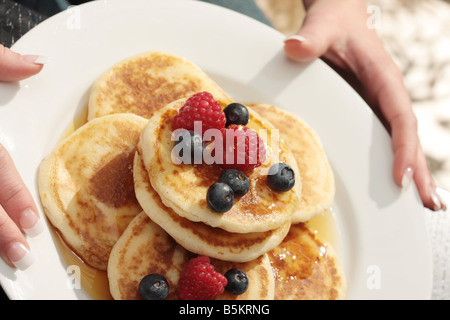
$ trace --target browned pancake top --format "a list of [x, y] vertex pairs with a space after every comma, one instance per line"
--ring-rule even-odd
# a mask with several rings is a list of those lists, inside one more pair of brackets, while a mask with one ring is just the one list
[[[47, 166], [50, 171], [46, 177], [42, 176], [41, 179], [52, 179], [45, 184], [49, 186], [49, 192], [41, 190], [44, 209], [54, 225], [60, 231], [61, 235], [77, 254], [87, 263], [99, 269], [105, 269], [110, 251], [116, 240], [127, 226], [129, 222], [141, 209], [134, 192], [133, 169], [133, 161], [139, 136], [143, 127], [142, 122], [138, 125], [118, 115], [82, 127], [66, 140], [60, 144], [52, 157], [52, 164]], [[51, 201], [58, 208], [59, 214], [47, 205], [47, 201]]]
[[[145, 215], [139, 215], [139, 223], [131, 224], [131, 234], [128, 239], [128, 242], [133, 241], [142, 234], [147, 233], [153, 235], [137, 245], [133, 245], [133, 252], [127, 250], [129, 244], [125, 243], [122, 250], [119, 254], [119, 259], [117, 263], [120, 267], [120, 277], [118, 280], [118, 287], [120, 291], [121, 298], [125, 300], [140, 300], [142, 299], [139, 293], [139, 282], [146, 274], [155, 273], [166, 275], [169, 271], [174, 272], [178, 275], [174, 278], [166, 276], [170, 290], [167, 300], [174, 300], [178, 299], [176, 290], [178, 278], [184, 266], [189, 260], [195, 256], [182, 248], [166, 233], [156, 225], [152, 223], [149, 217]], [[175, 259], [174, 255], [178, 256], [181, 260], [181, 264], [174, 264]]]
[[308, 220], [316, 215], [321, 213], [324, 209], [331, 207], [334, 198], [335, 188], [334, 175], [318, 135], [305, 121], [295, 114], [287, 112], [288, 111], [265, 104], [250, 103], [248, 106], [270, 122], [280, 131], [280, 135], [295, 157], [302, 180], [302, 197], [298, 208], [293, 216], [293, 222], [303, 222]]
[[122, 206], [138, 204], [135, 196], [132, 170], [134, 157], [134, 150], [131, 151], [127, 153], [125, 152], [116, 156], [102, 167], [89, 181], [91, 193], [101, 202], [111, 207], [118, 208]]
[[154, 54], [150, 56], [143, 55], [127, 61], [111, 69], [111, 76], [106, 79], [103, 89], [96, 98], [97, 105], [101, 105], [106, 101], [114, 100], [114, 113], [129, 112], [148, 118], [152, 116], [154, 112], [169, 103], [185, 96], [190, 93], [202, 91], [203, 83], [188, 74], [178, 74], [172, 79], [168, 79], [166, 71], [180, 63], [181, 59], [175, 56], [169, 55]]

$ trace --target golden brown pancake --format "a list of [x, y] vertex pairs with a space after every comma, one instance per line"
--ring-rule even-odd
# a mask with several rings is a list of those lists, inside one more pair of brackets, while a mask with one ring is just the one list
[[233, 233], [217, 228], [211, 227], [201, 222], [193, 222], [180, 216], [171, 209], [165, 206], [158, 195], [151, 186], [149, 179], [138, 153], [136, 153], [133, 172], [134, 176], [136, 196], [143, 209], [151, 219], [167, 232], [182, 246], [191, 252], [226, 261], [245, 262], [253, 260], [275, 247], [283, 240], [289, 230], [290, 221], [278, 228], [264, 232], [248, 233]]
[[[182, 247], [143, 212], [133, 219], [114, 247], [111, 253], [108, 266], [108, 276], [112, 298], [118, 300], [141, 300], [138, 289], [140, 280], [149, 273], [158, 273], [164, 276], [169, 284], [169, 291], [168, 300], [178, 299], [177, 292], [177, 284], [181, 273], [186, 263], [197, 255], [190, 253]], [[249, 279], [249, 287], [244, 294], [236, 296], [225, 293], [217, 297], [217, 299], [273, 299], [274, 278], [267, 255], [263, 255], [252, 261], [245, 263], [228, 262], [211, 259], [211, 263], [217, 271], [223, 274], [229, 269], [239, 268], [245, 271]]]
[[319, 137], [314, 130], [299, 117], [296, 115], [270, 105], [253, 103], [248, 105], [251, 109], [256, 111], [263, 117], [269, 120], [280, 132], [281, 137], [294, 155], [299, 169], [302, 181], [302, 196], [299, 206], [293, 215], [292, 222], [294, 223], [306, 221], [331, 207], [335, 196], [335, 184], [334, 175], [323, 148]]
[[204, 72], [191, 62], [182, 57], [159, 51], [153, 51], [140, 54], [120, 61], [104, 73], [95, 83], [92, 88], [89, 100], [89, 109], [88, 120], [114, 113], [133, 113], [149, 119], [155, 111], [173, 101], [200, 91], [207, 91], [217, 97], [227, 100], [227, 96]]
[[[165, 205], [171, 208], [179, 215], [195, 222], [202, 222], [214, 227], [218, 227], [230, 232], [242, 233], [255, 232], [263, 232], [277, 228], [290, 221], [294, 210], [298, 205], [301, 195], [301, 179], [294, 156], [281, 140], [273, 149], [272, 140], [272, 126], [255, 112], [250, 111], [250, 120], [247, 126], [256, 131], [265, 142], [266, 154], [266, 161], [260, 166], [254, 169], [248, 176], [251, 185], [248, 193], [239, 198], [235, 199], [233, 207], [227, 212], [219, 214], [209, 208], [206, 201], [207, 190], [213, 183], [218, 182], [222, 170], [220, 166], [216, 164], [206, 165], [176, 164], [172, 161], [171, 154], [174, 143], [172, 139], [172, 119], [187, 99], [181, 99], [171, 103], [159, 111], [155, 113], [142, 133], [138, 146], [138, 150], [153, 187]], [[267, 185], [267, 172], [271, 165], [280, 161], [289, 164], [293, 169], [297, 178], [294, 187], [286, 192], [275, 192]]]
[[346, 282], [341, 263], [337, 255], [331, 246], [319, 240], [311, 230], [303, 223], [292, 225], [288, 234], [281, 244], [274, 249], [268, 252], [269, 259], [271, 263], [275, 279], [275, 300], [328, 300], [344, 299], [346, 292]]
[[105, 271], [110, 251], [117, 240], [132, 218], [142, 210], [135, 196], [132, 170], [134, 156], [140, 133], [147, 123], [147, 119], [131, 114], [117, 114], [96, 119], [89, 122], [81, 127], [60, 143], [43, 161], [40, 166], [38, 180], [39, 193], [44, 212], [68, 245], [88, 264]]

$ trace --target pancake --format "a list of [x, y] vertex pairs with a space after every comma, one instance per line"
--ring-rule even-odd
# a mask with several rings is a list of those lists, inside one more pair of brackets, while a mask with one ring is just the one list
[[58, 144], [54, 150], [44, 159], [39, 168], [38, 185], [41, 202], [45, 213], [52, 224], [57, 230], [65, 241], [86, 263], [100, 270], [106, 270], [109, 253], [115, 243], [132, 218], [142, 211], [135, 196], [132, 170], [134, 156], [139, 135], [149, 120], [133, 114], [116, 114], [92, 120], [78, 129]]
[[200, 91], [207, 91], [218, 97], [228, 99], [227, 95], [199, 68], [191, 62], [182, 57], [158, 51], [144, 53], [124, 59], [113, 66], [101, 75], [94, 84], [89, 97], [88, 120], [110, 114], [130, 112], [147, 118], [151, 117], [155, 111], [173, 101]]
[[275, 293], [274, 298], [277, 300], [331, 300], [344, 299], [346, 292], [346, 282], [341, 262], [333, 248], [328, 244], [321, 242], [315, 235], [304, 223], [299, 223], [291, 226], [289, 233], [280, 245], [267, 253], [274, 273], [275, 281]]
[[[295, 159], [291, 153], [281, 140], [273, 149], [272, 142], [278, 142], [276, 135], [273, 140], [271, 135], [278, 132], [270, 124], [256, 113], [250, 110], [250, 120], [247, 126], [256, 131], [265, 142], [266, 152], [266, 161], [260, 166], [254, 169], [248, 176], [250, 183], [250, 189], [243, 197], [235, 198], [233, 207], [227, 212], [219, 214], [209, 208], [206, 201], [207, 190], [213, 183], [218, 182], [222, 169], [218, 164], [202, 165], [181, 164], [177, 165], [172, 161], [171, 154], [174, 143], [171, 139], [172, 129], [172, 119], [187, 99], [180, 99], [171, 103], [159, 111], [150, 119], [148, 124], [142, 133], [138, 146], [138, 151], [143, 161], [153, 187], [165, 205], [171, 208], [181, 216], [195, 222], [202, 222], [211, 226], [221, 228], [227, 231], [239, 233], [262, 232], [277, 228], [290, 221], [293, 210], [297, 207], [301, 197], [301, 180]], [[296, 175], [296, 182], [293, 188], [286, 192], [276, 192], [271, 190], [267, 183], [267, 172], [271, 165], [280, 161], [289, 164], [293, 169]], [[261, 130], [266, 130], [264, 134], [260, 134]]]
[[271, 122], [280, 131], [280, 135], [288, 147], [294, 155], [302, 178], [302, 196], [299, 206], [293, 215], [292, 223], [302, 222], [314, 217], [332, 206], [335, 194], [335, 184], [334, 175], [319, 138], [315, 131], [298, 116], [276, 107], [265, 104], [248, 104], [249, 107]]
[[[160, 273], [167, 279], [170, 288], [167, 300], [177, 300], [177, 284], [181, 273], [186, 263], [197, 255], [189, 252], [181, 246], [143, 212], [133, 219], [112, 250], [107, 269], [111, 295], [115, 300], [141, 300], [138, 289], [139, 282], [146, 275], [150, 273]], [[235, 263], [211, 259], [216, 271], [223, 273], [232, 268], [239, 268], [245, 271], [249, 279], [249, 287], [243, 295], [233, 296], [225, 292], [216, 299], [273, 299], [274, 281], [273, 275], [267, 255], [264, 255], [254, 260], [246, 263]]]
[[180, 216], [171, 209], [165, 206], [162, 202], [159, 196], [150, 184], [149, 179], [138, 153], [136, 153], [134, 161], [134, 167], [133, 172], [134, 176], [136, 196], [143, 209], [150, 218], [167, 232], [182, 246], [191, 252], [226, 261], [244, 262], [253, 260], [275, 247], [283, 240], [289, 230], [290, 222], [286, 223], [278, 228], [264, 232], [248, 233], [234, 233], [228, 232], [219, 228], [213, 228], [201, 222], [193, 222]]

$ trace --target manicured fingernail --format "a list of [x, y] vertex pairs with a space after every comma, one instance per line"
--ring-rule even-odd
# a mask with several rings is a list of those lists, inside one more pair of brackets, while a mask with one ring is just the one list
[[441, 198], [439, 194], [437, 194], [439, 200], [441, 205], [441, 209], [444, 211], [448, 210], [447, 209], [447, 205], [443, 199]]
[[408, 167], [405, 171], [402, 178], [401, 184], [403, 189], [407, 189], [411, 183], [413, 178], [413, 172], [412, 168]]
[[307, 39], [300, 35], [292, 35], [290, 36], [289, 36], [284, 40], [285, 42], [289, 40], [294, 40], [299, 42], [303, 42]]
[[22, 57], [25, 61], [30, 62], [36, 64], [44, 64], [48, 62], [48, 60], [46, 57], [38, 55], [23, 55]]
[[28, 237], [33, 237], [39, 234], [43, 231], [43, 224], [42, 222], [34, 211], [30, 209], [25, 209], [21, 214], [19, 219], [19, 223], [21, 227]]
[[9, 247], [6, 252], [6, 254], [10, 260], [14, 265], [14, 266], [20, 270], [24, 270], [31, 266], [35, 260], [34, 255], [23, 244], [19, 242], [16, 242], [9, 246]]
[[440, 210], [442, 206], [441, 207], [441, 202], [438, 194], [437, 193], [435, 188], [434, 187], [430, 187], [430, 192], [431, 198], [433, 202], [434, 206], [434, 211], [436, 211]]

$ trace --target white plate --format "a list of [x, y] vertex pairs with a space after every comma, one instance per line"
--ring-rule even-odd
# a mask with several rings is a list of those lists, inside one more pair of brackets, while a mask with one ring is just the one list
[[[403, 193], [394, 185], [391, 173], [393, 158], [389, 136], [371, 111], [354, 91], [338, 76], [320, 60], [307, 64], [299, 64], [288, 60], [283, 53], [283, 35], [272, 29], [243, 15], [216, 6], [194, 1], [168, 1], [130, 0], [124, 1], [96, 1], [67, 10], [43, 22], [22, 37], [13, 47], [17, 52], [47, 56], [49, 60], [40, 74], [19, 83], [0, 84], [0, 141], [10, 152], [25, 182], [39, 204], [36, 182], [37, 169], [41, 161], [52, 149], [69, 124], [86, 104], [90, 86], [101, 73], [116, 62], [126, 57], [149, 50], [161, 50], [184, 56], [199, 66], [238, 101], [256, 101], [270, 103], [297, 113], [318, 132], [336, 175], [337, 193], [333, 208], [339, 232], [339, 246], [348, 282], [348, 299], [426, 299], [430, 297], [432, 282], [431, 252], [424, 225], [423, 211], [416, 189], [412, 188]], [[38, 260], [26, 271], [15, 271], [0, 260], [0, 275], [1, 285], [11, 299], [82, 299], [90, 297], [81, 289], [72, 289], [70, 285], [72, 272], [68, 271], [55, 246], [52, 234], [47, 228], [42, 235], [28, 240]]]

